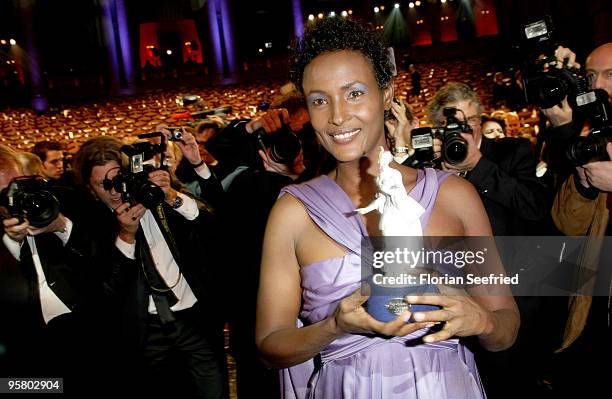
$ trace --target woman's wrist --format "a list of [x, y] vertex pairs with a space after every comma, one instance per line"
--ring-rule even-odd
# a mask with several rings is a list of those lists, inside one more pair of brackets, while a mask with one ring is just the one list
[[325, 319], [324, 323], [325, 329], [328, 333], [334, 339], [336, 339], [346, 334], [346, 332], [340, 328], [337, 322], [336, 318], [336, 314], [335, 314]]

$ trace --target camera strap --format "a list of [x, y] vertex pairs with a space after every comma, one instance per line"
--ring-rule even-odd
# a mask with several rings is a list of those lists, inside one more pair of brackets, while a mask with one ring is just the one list
[[156, 267], [146, 240], [145, 235], [141, 226], [138, 227], [136, 243], [137, 243], [137, 249], [140, 256], [140, 262], [145, 281], [150, 289], [150, 293], [161, 321], [163, 325], [170, 323], [175, 320], [171, 310], [171, 307], [178, 302], [178, 299], [171, 289], [177, 285], [181, 276], [179, 271], [179, 278], [172, 287], [168, 287]]
[[[168, 286], [159, 275], [155, 268], [155, 273], [151, 273], [151, 267], [147, 267], [150, 272], [146, 272], [144, 263], [150, 260], [153, 265], [152, 259], [143, 256], [143, 273], [151, 290], [156, 293], [161, 294], [171, 293], [172, 289], [177, 286], [182, 276], [181, 267], [181, 263], [179, 253], [166, 219], [162, 204], [158, 204], [155, 208], [155, 212], [153, 214], [162, 234], [177, 265], [179, 271], [177, 279], [173, 284]], [[146, 242], [144, 234], [140, 234], [141, 241]], [[148, 246], [145, 245], [142, 247], [148, 251]], [[139, 228], [138, 234], [142, 232], [141, 226]], [[150, 256], [150, 253], [144, 255]], [[154, 278], [158, 276], [160, 278]]]
[[167, 223], [167, 219], [164, 211], [162, 203], [158, 203], [155, 208], [154, 216], [159, 226], [161, 231], [173, 257], [179, 268], [179, 276], [177, 281], [171, 288], [177, 285], [181, 277], [181, 262], [179, 253], [178, 248], [174, 239], [171, 231]]

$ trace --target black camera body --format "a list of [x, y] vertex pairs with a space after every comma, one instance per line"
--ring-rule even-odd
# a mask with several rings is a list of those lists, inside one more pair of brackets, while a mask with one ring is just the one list
[[433, 138], [439, 138], [442, 142], [441, 156], [443, 161], [453, 165], [461, 163], [466, 159], [468, 151], [468, 142], [462, 137], [461, 133], [472, 133], [472, 129], [466, 121], [460, 121], [456, 116], [457, 109], [453, 107], [447, 107], [442, 110], [447, 122], [445, 126], [435, 127], [426, 127], [413, 129], [411, 133], [411, 141], [412, 147], [415, 151], [413, 156], [418, 167], [435, 167], [433, 145]]
[[270, 157], [275, 162], [289, 166], [293, 165], [296, 158], [299, 154], [302, 148], [300, 140], [297, 136], [287, 125], [283, 124], [281, 128], [272, 134], [268, 134], [262, 127], [252, 133], [257, 143], [258, 147], [264, 151], [269, 150]]
[[547, 71], [536, 71], [528, 73], [523, 79], [525, 99], [528, 104], [532, 104], [544, 109], [552, 107], [561, 103], [566, 96], [569, 104], [575, 111], [579, 109], [580, 105], [589, 103], [590, 84], [588, 78], [580, 74], [579, 70], [567, 68], [552, 68]]
[[[528, 63], [524, 68], [523, 86], [524, 96], [527, 103], [546, 109], [559, 104], [567, 97], [568, 103], [577, 114], [579, 118], [588, 118], [591, 114], [599, 112], [601, 106], [598, 102], [598, 97], [590, 87], [590, 79], [578, 69], [565, 67], [559, 68], [552, 66], [545, 69], [545, 64], [557, 61], [554, 55], [556, 45], [553, 40], [553, 27], [551, 18], [547, 16], [542, 19], [525, 26], [526, 47], [531, 49]], [[544, 58], [539, 59], [534, 62], [530, 60], [544, 53]]]
[[568, 147], [566, 151], [566, 156], [569, 161], [576, 166], [581, 166], [590, 162], [610, 160], [606, 148], [607, 143], [612, 141], [612, 125], [609, 118], [612, 117], [612, 105], [606, 91], [602, 89], [597, 89], [592, 91], [594, 98], [580, 106], [585, 107], [588, 113], [590, 125], [589, 134], [584, 137], [580, 136], [575, 138], [573, 142]]
[[[529, 65], [525, 68], [525, 75], [523, 81], [525, 98], [528, 104], [533, 104], [543, 108], [550, 108], [561, 103], [565, 97], [573, 111], [573, 120], [581, 122], [589, 120], [590, 126], [590, 133], [585, 137], [577, 137], [568, 147], [565, 155], [572, 164], [579, 166], [590, 162], [610, 159], [605, 148], [607, 143], [612, 140], [610, 118], [612, 114], [612, 106], [607, 92], [601, 89], [591, 89], [590, 79], [580, 70], [565, 67], [559, 68], [551, 67], [544, 71], [543, 64], [556, 60], [554, 56], [550, 56]], [[553, 26], [549, 16], [544, 19], [525, 26], [525, 35], [528, 41], [528, 46], [543, 54], [552, 54], [556, 46], [552, 40]]]
[[170, 134], [168, 138], [169, 141], [181, 141], [183, 137], [183, 129], [180, 127], [168, 127], [165, 129], [169, 130]]
[[[163, 154], [165, 147], [165, 142], [163, 139], [161, 144], [155, 144], [148, 142], [141, 142], [122, 146], [120, 150], [127, 158], [126, 163], [128, 167], [122, 167], [117, 175], [112, 179], [104, 179], [103, 184], [106, 191], [114, 188], [116, 192], [121, 193], [123, 202], [128, 202], [132, 205], [139, 203], [149, 209], [153, 208], [163, 201], [165, 197], [163, 190], [154, 183], [150, 181], [148, 176], [150, 172], [156, 169], [153, 165], [145, 165], [144, 162], [152, 158], [157, 154]], [[163, 137], [163, 133], [158, 134]], [[147, 138], [151, 135], [147, 133]]]
[[27, 219], [29, 223], [32, 227], [39, 228], [45, 227], [55, 220], [60, 212], [59, 207], [59, 202], [55, 196], [49, 191], [49, 182], [40, 176], [21, 176], [13, 179], [8, 186], [2, 192], [0, 199], [0, 203], [5, 206], [12, 216], [17, 218], [22, 222]]
[[602, 161], [606, 161], [610, 160], [606, 148], [607, 143], [612, 141], [612, 126], [607, 126], [600, 129], [591, 129], [589, 135], [584, 137], [577, 137], [566, 150], [566, 157], [576, 166], [581, 166], [591, 162]]

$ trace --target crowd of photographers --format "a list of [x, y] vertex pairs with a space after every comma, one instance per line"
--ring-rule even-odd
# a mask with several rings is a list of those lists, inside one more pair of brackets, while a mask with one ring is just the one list
[[[276, 397], [279, 393], [277, 374], [260, 364], [254, 340], [255, 311], [262, 241], [268, 214], [282, 187], [329, 172], [334, 164], [320, 148], [309, 121], [307, 106], [299, 95], [290, 92], [255, 120], [206, 119], [192, 128], [157, 127], [156, 131], [127, 144], [109, 136], [94, 137], [79, 148], [68, 170], [64, 170], [62, 147], [54, 142], [37, 143], [31, 156], [0, 145], [0, 182], [2, 213], [1, 276], [0, 303], [7, 317], [0, 336], [4, 349], [2, 376], [65, 376], [65, 392], [77, 394], [91, 389], [126, 390], [138, 394], [212, 398], [229, 397], [223, 330], [227, 322], [231, 331], [230, 349], [236, 361], [238, 397]], [[609, 193], [612, 189], [612, 134], [610, 125], [612, 85], [612, 42], [595, 49], [586, 60], [586, 75], [577, 74], [575, 55], [562, 47], [526, 83], [527, 99], [540, 106], [549, 122], [541, 157], [526, 139], [504, 137], [500, 121], [485, 121], [479, 94], [463, 83], [449, 82], [436, 93], [427, 109], [431, 127], [422, 128], [405, 101], [395, 100], [385, 119], [388, 137], [396, 162], [413, 167], [435, 167], [465, 177], [481, 196], [495, 235], [588, 235], [597, 239], [609, 233]], [[594, 385], [606, 382], [595, 362], [610, 355], [610, 299], [586, 295], [567, 298], [519, 298], [523, 328], [513, 349], [495, 354], [476, 353], [489, 397], [498, 398], [533, 392], [541, 397], [583, 392], [569, 382], [573, 374]], [[599, 263], [601, 241], [594, 241], [584, 264]], [[545, 165], [542, 173], [535, 171], [538, 163]], [[596, 284], [610, 285], [610, 279]]]

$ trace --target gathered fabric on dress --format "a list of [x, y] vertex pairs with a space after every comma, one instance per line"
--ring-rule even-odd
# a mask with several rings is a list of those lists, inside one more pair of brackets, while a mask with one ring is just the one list
[[[321, 351], [317, 357], [301, 364], [280, 371], [282, 397], [290, 399], [315, 398], [371, 398], [375, 399], [398, 398], [431, 399], [435, 398], [472, 399], [486, 398], [472, 354], [457, 338], [431, 344], [422, 342], [421, 337], [428, 333], [426, 328], [404, 337], [389, 337], [355, 334], [348, 334], [334, 341]], [[368, 234], [360, 215], [356, 213], [352, 201], [334, 180], [326, 176], [321, 176], [307, 182], [283, 188], [280, 195], [289, 194], [301, 201], [315, 224], [331, 238], [348, 250], [344, 256], [320, 261], [301, 267], [302, 304], [297, 327], [313, 324], [332, 315], [339, 301], [350, 295], [359, 288], [362, 280], [361, 265], [361, 242]], [[419, 170], [415, 187], [408, 194], [426, 210], [421, 216], [421, 224], [424, 230], [434, 206], [439, 186], [449, 174], [432, 169]]]

